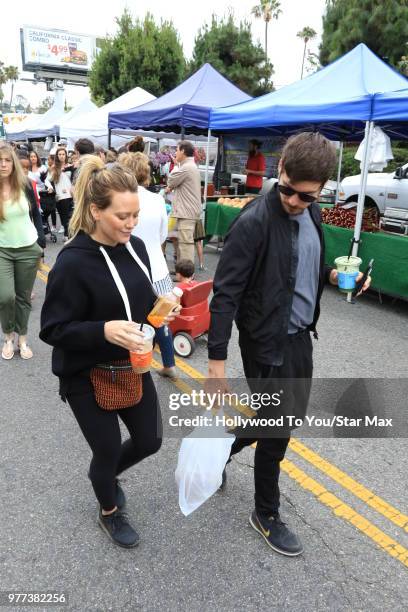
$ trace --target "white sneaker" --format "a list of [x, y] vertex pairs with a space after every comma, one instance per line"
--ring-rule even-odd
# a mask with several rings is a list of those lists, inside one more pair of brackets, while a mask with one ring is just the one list
[[63, 234], [64, 232], [64, 228], [62, 225], [58, 231], [59, 234]]
[[50, 231], [55, 233], [57, 232], [57, 228], [53, 226], [51, 226]]

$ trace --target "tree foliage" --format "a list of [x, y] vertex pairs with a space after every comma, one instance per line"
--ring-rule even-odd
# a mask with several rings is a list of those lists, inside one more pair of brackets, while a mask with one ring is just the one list
[[259, 0], [259, 4], [254, 6], [251, 10], [251, 14], [252, 14], [257, 18], [262, 18], [265, 23], [265, 57], [268, 58], [268, 30], [269, 22], [273, 19], [277, 20], [281, 12], [280, 4], [279, 0]]
[[265, 60], [265, 55], [261, 45], [253, 43], [250, 23], [245, 21], [237, 25], [232, 14], [226, 18], [219, 20], [213, 14], [211, 25], [206, 24], [201, 28], [196, 37], [192, 60], [189, 67], [191, 73], [200, 68], [204, 63], [208, 62], [217, 70], [241, 89], [251, 95], [256, 96], [272, 90], [273, 86], [270, 79], [273, 73], [273, 67], [271, 63]]
[[[312, 28], [306, 25], [302, 30], [297, 33], [297, 37], [301, 38], [304, 43], [304, 47], [302, 63], [301, 74], [301, 78], [303, 78], [304, 67], [306, 54], [306, 49], [308, 41], [313, 39], [317, 36], [317, 32]], [[309, 62], [313, 62], [312, 55], [309, 50]]]
[[408, 0], [326, 0], [326, 12], [323, 18], [323, 29], [322, 42], [320, 48], [320, 59], [323, 66], [330, 63], [362, 42], [378, 55], [383, 58], [388, 60], [393, 66], [397, 66], [406, 49], [406, 44], [408, 40]]
[[104, 39], [101, 43], [101, 50], [93, 63], [89, 79], [89, 87], [96, 102], [100, 104], [107, 103], [130, 90], [138, 86], [145, 89], [156, 96], [160, 96], [173, 88], [181, 82], [185, 73], [185, 61], [181, 44], [176, 30], [171, 22], [163, 21], [158, 26], [154, 21], [153, 17], [148, 13], [143, 20], [134, 20], [126, 9], [122, 16], [116, 19], [118, 31], [115, 37]]
[[7, 66], [2, 62], [0, 60], [0, 102], [4, 98], [4, 94], [2, 90], [2, 85], [6, 84], [10, 80], [12, 84], [11, 93], [11, 99], [9, 105], [11, 105], [14, 87], [14, 83], [18, 80], [19, 76], [18, 68], [14, 66], [10, 65], [11, 66]]
[[47, 111], [53, 106], [54, 100], [52, 96], [48, 96], [42, 100], [38, 106], [36, 110], [36, 112], [40, 114], [44, 114]]

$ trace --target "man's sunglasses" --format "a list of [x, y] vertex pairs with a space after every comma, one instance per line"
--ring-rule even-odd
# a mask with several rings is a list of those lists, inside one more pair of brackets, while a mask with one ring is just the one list
[[312, 203], [318, 200], [318, 196], [314, 196], [308, 193], [302, 192], [297, 191], [291, 187], [280, 184], [278, 184], [278, 188], [281, 193], [286, 196], [290, 197], [296, 194], [299, 198], [301, 200], [306, 203]]

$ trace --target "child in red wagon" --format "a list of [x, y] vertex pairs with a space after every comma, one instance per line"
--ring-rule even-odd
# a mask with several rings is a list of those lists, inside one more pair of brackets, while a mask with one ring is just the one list
[[175, 268], [177, 284], [176, 286], [184, 291], [198, 284], [198, 281], [193, 280], [195, 270], [194, 263], [190, 260], [186, 259], [182, 259], [176, 264]]

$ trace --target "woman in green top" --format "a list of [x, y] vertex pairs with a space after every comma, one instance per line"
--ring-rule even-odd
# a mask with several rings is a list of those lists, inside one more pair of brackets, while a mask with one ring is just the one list
[[40, 214], [33, 191], [12, 148], [7, 143], [0, 143], [0, 322], [5, 337], [2, 349], [2, 358], [8, 360], [14, 357], [14, 334], [19, 334], [18, 347], [22, 359], [29, 359], [34, 355], [27, 343], [27, 333], [28, 321], [31, 309], [31, 294], [45, 241]]

